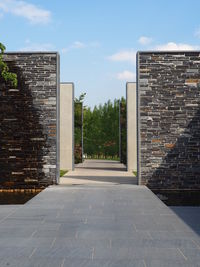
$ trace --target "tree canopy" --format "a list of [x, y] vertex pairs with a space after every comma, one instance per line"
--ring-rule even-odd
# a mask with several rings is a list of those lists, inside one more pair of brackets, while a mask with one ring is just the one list
[[9, 71], [9, 67], [8, 66], [3, 60], [3, 55], [6, 49], [6, 48], [1, 42], [0, 45], [0, 75], [6, 82], [10, 82], [11, 85], [15, 87], [17, 87], [18, 82], [17, 80], [17, 76], [16, 74]]
[[114, 99], [114, 102], [109, 101], [103, 105], [96, 106], [92, 109], [87, 107], [84, 108], [83, 123], [83, 130], [84, 142], [83, 140], [84, 148], [84, 152], [88, 157], [95, 158], [119, 158], [119, 100]]

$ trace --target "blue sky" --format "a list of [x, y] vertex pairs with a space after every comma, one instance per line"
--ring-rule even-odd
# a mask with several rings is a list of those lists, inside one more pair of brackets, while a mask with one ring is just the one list
[[25, 1], [11, 0], [0, 0], [0, 41], [6, 45], [8, 51], [13, 51], [48, 50], [59, 51], [61, 59], [61, 81], [66, 82], [74, 82], [76, 96], [83, 92], [87, 93], [85, 103], [90, 106], [94, 106], [96, 104], [103, 103], [109, 99], [119, 98], [125, 94], [125, 86], [127, 81], [135, 81], [136, 72], [135, 59], [136, 52], [139, 50], [196, 50], [200, 49], [200, 0], [142, 0], [138, 1], [130, 0], [62, 0], [55, 1], [45, 0], [29, 0]]

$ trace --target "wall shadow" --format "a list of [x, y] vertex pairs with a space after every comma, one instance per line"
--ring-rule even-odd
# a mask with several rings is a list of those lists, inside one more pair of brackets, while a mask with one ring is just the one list
[[[181, 206], [183, 207], [173, 206], [175, 207], [171, 206], [173, 207], [169, 207], [180, 219], [190, 227], [192, 231], [194, 231], [199, 237], [200, 235], [200, 207], [187, 207]], [[199, 246], [200, 244], [200, 239], [199, 241]]]
[[47, 184], [47, 178], [45, 182], [45, 174], [43, 171], [43, 166], [45, 163], [44, 156], [48, 154], [48, 148], [46, 142], [47, 136], [44, 134], [43, 127], [40, 121], [41, 112], [38, 109], [34, 103], [34, 99], [28, 84], [23, 77], [22, 71], [13, 62], [9, 62], [10, 71], [15, 72], [18, 77], [18, 88], [13, 88], [12, 86], [0, 79], [0, 155], [0, 188], [32, 188], [46, 186]]
[[176, 144], [169, 144], [165, 151], [167, 155], [163, 158], [162, 162], [158, 168], [149, 176], [147, 184], [146, 184], [149, 188], [154, 189], [200, 189], [200, 110], [198, 110], [194, 117], [193, 117], [184, 131], [177, 139]]

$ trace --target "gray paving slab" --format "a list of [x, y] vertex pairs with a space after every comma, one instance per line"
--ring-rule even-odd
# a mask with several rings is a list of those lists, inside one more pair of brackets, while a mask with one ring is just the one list
[[[200, 266], [200, 207], [168, 207], [155, 196], [147, 187], [130, 184], [105, 182], [107, 183], [85, 183], [81, 185], [66, 185], [52, 186], [44, 190], [25, 205], [5, 206], [0, 206], [0, 266], [41, 267], [45, 266], [60, 267], [81, 266], [90, 267], [107, 266], [124, 267], [128, 266], [149, 267], [181, 266], [186, 267]], [[104, 163], [107, 167], [106, 172], [113, 172], [115, 164]], [[90, 172], [89, 166], [86, 172]], [[122, 179], [121, 173], [118, 178]]]
[[91, 260], [83, 259], [79, 260], [75, 259], [67, 259], [67, 257], [64, 261], [64, 263], [63, 267], [72, 267], [76, 266], [83, 267], [87, 266], [88, 267], [145, 267], [144, 262], [145, 261], [139, 260], [126, 260], [128, 259], [120, 260], [98, 260], [95, 259]]

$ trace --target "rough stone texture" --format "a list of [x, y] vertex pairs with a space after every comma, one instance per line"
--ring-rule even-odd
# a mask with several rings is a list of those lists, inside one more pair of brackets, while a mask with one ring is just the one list
[[4, 56], [4, 60], [8, 63], [11, 71], [17, 73], [18, 79], [18, 88], [13, 88], [8, 84], [6, 84], [1, 78], [0, 83], [0, 178], [0, 188], [28, 188], [45, 186], [56, 182], [56, 177], [59, 167], [57, 163], [57, 136], [59, 119], [57, 107], [57, 96], [59, 57], [56, 53], [9, 53]]
[[200, 141], [200, 112], [199, 108], [200, 104], [200, 52], [139, 52], [137, 57], [138, 69], [138, 99], [139, 103], [138, 107], [139, 137], [139, 158], [138, 162], [140, 183], [147, 185], [152, 188], [180, 188], [193, 189], [200, 188], [200, 151], [199, 147]]

